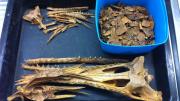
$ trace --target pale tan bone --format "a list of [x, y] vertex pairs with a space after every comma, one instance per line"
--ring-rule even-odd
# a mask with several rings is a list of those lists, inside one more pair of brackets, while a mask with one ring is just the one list
[[[65, 30], [76, 26], [76, 24], [81, 24], [88, 28], [91, 28], [88, 24], [84, 23], [86, 22], [90, 23], [90, 20], [89, 22], [88, 18], [93, 17], [94, 17], [94, 15], [89, 13], [83, 12], [82, 11], [88, 10], [88, 7], [86, 6], [82, 7], [78, 7], [64, 8], [58, 8], [48, 7], [47, 10], [48, 10], [47, 14], [49, 18], [52, 18], [57, 21], [64, 24], [66, 24], [68, 25], [63, 28], [60, 28], [55, 29], [53, 33], [49, 39], [47, 43], [49, 43], [52, 39], [58, 35], [58, 33], [62, 32], [62, 30], [60, 29], [65, 29]], [[52, 31], [52, 29], [48, 29], [43, 31], [46, 33]], [[82, 21], [86, 21], [84, 22]]]
[[61, 32], [63, 32], [70, 28], [77, 26], [77, 24], [67, 24], [69, 25], [65, 25], [64, 27], [56, 29], [53, 33], [48, 40], [48, 42], [46, 43], [48, 43], [53, 39]]
[[42, 101], [46, 100], [50, 99], [48, 100], [62, 99], [75, 97], [75, 95], [71, 94], [55, 95], [56, 92], [65, 91], [75, 92], [80, 90], [81, 89], [85, 88], [83, 87], [67, 86], [53, 86], [41, 85], [39, 86], [40, 85], [36, 86], [30, 87], [29, 88], [22, 86], [18, 86], [17, 88], [17, 92], [11, 96], [8, 97], [8, 101], [12, 101], [17, 98], [21, 98], [22, 101], [26, 98], [34, 101]]
[[[51, 22], [43, 25], [47, 27], [46, 28], [54, 25], [58, 23], [56, 21], [52, 21], [54, 22]], [[43, 29], [42, 26], [39, 26], [40, 29]]]
[[[135, 59], [133, 60], [135, 61], [128, 63], [121, 63], [109, 65], [105, 65], [93, 66], [89, 67], [81, 65], [76, 65], [72, 67], [66, 68], [52, 68], [54, 67], [48, 68], [44, 68], [40, 66], [32, 66], [24, 65], [22, 66], [26, 69], [32, 70], [37, 72], [36, 73], [28, 76], [23, 77], [22, 80], [18, 81], [18, 84], [27, 84], [26, 87], [30, 87], [36, 84], [38, 84], [44, 82], [55, 82], [73, 84], [81, 84], [90, 86], [111, 91], [125, 95], [134, 99], [140, 100], [151, 101], [162, 101], [162, 93], [154, 90], [149, 86], [149, 82], [152, 80], [152, 76], [148, 74], [147, 70], [145, 69], [144, 68], [144, 57], [139, 57]], [[117, 69], [121, 69], [122, 68], [127, 68], [128, 70], [118, 73], [114, 73]], [[125, 80], [126, 82], [119, 86], [118, 84], [124, 82]], [[47, 60], [49, 59], [44, 59]]]
[[82, 21], [77, 19], [75, 20], [80, 24], [81, 24], [90, 29], [93, 29], [91, 27]]
[[64, 8], [59, 8], [47, 7], [48, 10], [55, 11], [77, 11], [88, 10], [90, 8], [86, 6], [82, 7], [78, 7]]
[[70, 12], [65, 13], [67, 12], [63, 13], [59, 13], [55, 15], [47, 15], [50, 17], [54, 17], [52, 18], [57, 17], [65, 16], [68, 17], [75, 18], [89, 22], [87, 19], [87, 16], [81, 14], [75, 13], [70, 13], [72, 12], [68, 13]]
[[54, 18], [54, 19], [62, 23], [71, 24], [69, 23], [74, 24], [76, 24], [77, 23], [75, 19], [73, 18], [67, 17], [63, 18], [65, 17], [60, 18], [62, 17], [58, 17]]
[[[116, 92], [138, 100], [153, 101], [162, 101], [162, 96], [161, 92], [156, 91], [151, 88], [148, 83], [152, 80], [152, 76], [150, 75], [148, 75], [147, 70], [144, 69], [144, 57], [138, 57], [140, 58], [136, 58], [132, 63], [128, 64], [118, 65], [107, 67], [102, 68], [90, 69], [89, 71], [87, 70], [84, 72], [79, 74], [90, 78], [93, 80], [87, 80], [69, 77], [70, 78], [63, 79], [58, 82], [61, 82], [73, 84], [80, 84], [92, 86], [98, 88], [104, 89], [110, 91]], [[118, 74], [114, 74], [113, 71], [115, 70], [105, 73], [107, 72], [102, 72], [109, 69], [111, 69], [120, 68], [121, 66], [126, 67], [130, 69], [127, 77], [126, 71]], [[118, 82], [122, 82], [121, 81], [122, 80], [127, 80], [131, 81], [129, 82], [124, 86], [122, 87], [118, 87]], [[118, 77], [114, 76], [117, 75]], [[91, 81], [94, 80], [96, 81]], [[112, 81], [114, 80], [115, 82]], [[116, 80], [121, 80], [119, 81]], [[92, 74], [93, 72], [93, 76]], [[107, 79], [108, 78], [110, 79]]]
[[31, 10], [28, 11], [23, 17], [23, 19], [32, 23], [33, 24], [38, 24], [41, 28], [46, 29], [46, 26], [42, 23], [42, 19], [43, 19], [41, 15], [39, 6], [36, 6], [35, 9]]
[[51, 11], [47, 11], [49, 12], [47, 13], [49, 17], [56, 18], [58, 18], [64, 16], [63, 18], [70, 17], [73, 19], [74, 18], [80, 19], [85, 21], [90, 22], [86, 19], [89, 17], [93, 17], [94, 15], [89, 13], [83, 12], [81, 11], [86, 10], [88, 10], [88, 7], [80, 7], [66, 8], [55, 8], [50, 7], [46, 8]]
[[47, 33], [55, 30], [60, 28], [64, 26], [63, 24], [59, 25], [58, 25], [48, 29], [43, 30], [43, 31], [46, 35]]
[[[48, 14], [48, 17], [52, 18], [57, 21], [64, 24], [67, 24], [67, 26], [63, 26], [65, 27], [61, 29], [65, 29], [66, 30], [68, 29], [77, 25], [75, 24], [81, 24], [89, 28], [91, 27], [82, 21], [85, 21], [90, 23], [91, 22], [87, 20], [89, 19], [87, 18], [94, 17], [94, 15], [89, 13], [83, 12], [82, 11], [88, 10], [88, 7], [86, 6], [83, 7], [79, 7], [63, 8], [56, 8], [48, 7], [47, 9], [49, 10], [47, 14]], [[46, 35], [49, 32], [54, 31], [50, 38], [49, 39], [47, 43], [49, 43], [54, 37], [58, 35], [58, 33], [63, 32], [59, 27], [47, 28], [48, 27], [56, 24], [57, 23], [53, 22], [47, 24], [43, 24], [42, 19], [43, 21], [43, 17], [41, 15], [40, 11], [39, 6], [36, 6], [35, 9], [27, 11], [27, 12], [23, 17], [23, 19], [32, 23], [32, 24], [36, 24], [39, 25], [39, 28], [44, 30], [43, 31]]]
[[94, 15], [90, 13], [82, 12], [81, 11], [77, 12], [71, 11], [73, 12], [69, 11], [50, 11], [46, 14], [49, 14], [47, 15], [52, 17], [57, 15], [60, 14], [66, 13], [77, 14], [83, 15], [89, 17], [94, 17]]
[[[128, 62], [128, 60], [122, 59], [113, 59], [107, 58], [95, 57], [91, 58], [93, 57], [83, 58], [80, 57], [76, 58], [71, 57], [67, 58], [43, 58], [29, 59], [25, 61], [25, 64], [30, 65], [44, 64], [48, 63], [47, 64], [55, 63], [58, 64], [62, 64], [66, 63], [64, 64], [71, 63], [81, 63], [96, 64], [108, 64], [119, 63]], [[45, 69], [44, 67], [43, 69]]]

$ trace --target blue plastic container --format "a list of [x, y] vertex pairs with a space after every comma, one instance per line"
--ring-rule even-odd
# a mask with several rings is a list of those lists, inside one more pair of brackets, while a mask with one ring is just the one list
[[[101, 47], [104, 51], [115, 54], [138, 54], [145, 53], [149, 52], [158, 46], [162, 45], [162, 44], [166, 43], [166, 42], [168, 38], [168, 20], [166, 8], [165, 1], [163, 0], [96, 0], [96, 10], [95, 14], [96, 14], [95, 18], [96, 22], [96, 28], [99, 40], [100, 40]], [[101, 36], [99, 24], [99, 18], [101, 10], [106, 7], [110, 5], [111, 4], [118, 4], [116, 3], [121, 3], [127, 5], [143, 6], [144, 7], [148, 10], [149, 15], [152, 16], [155, 24], [154, 28], [155, 36], [155, 43], [151, 45], [137, 46], [123, 46], [114, 44], [110, 44], [103, 42], [101, 38], [99, 37]]]

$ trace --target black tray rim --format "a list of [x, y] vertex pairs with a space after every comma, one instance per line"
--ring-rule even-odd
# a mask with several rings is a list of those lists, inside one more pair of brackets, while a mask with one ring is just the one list
[[[167, 68], [168, 78], [170, 90], [170, 101], [179, 101], [180, 97], [179, 95], [180, 87], [180, 77], [179, 60], [178, 56], [177, 47], [176, 39], [175, 35], [171, 34], [169, 34], [169, 38], [167, 44], [164, 45], [166, 51], [165, 52], [166, 56]], [[8, 47], [7, 43], [8, 33], [11, 26], [10, 27], [12, 16], [13, 11], [15, 4], [14, 6], [15, 0], [8, 0], [5, 16], [4, 22], [3, 24], [3, 28], [1, 33], [0, 46], [0, 84], [3, 84], [2, 78], [5, 76], [1, 75], [3, 71], [1, 70], [5, 69], [4, 70], [8, 69], [4, 66], [3, 66], [5, 63], [5, 61], [3, 61], [6, 57], [8, 54], [6, 53], [7, 45]], [[169, 17], [169, 33], [170, 33], [174, 32], [171, 27], [172, 25], [173, 27], [173, 22], [172, 17]], [[1, 92], [2, 93], [0, 88], [0, 97], [1, 98]], [[0, 99], [0, 100], [1, 101], [5, 101], [1, 99]], [[172, 72], [174, 73], [172, 76]], [[167, 2], [166, 5], [168, 5]], [[168, 0], [164, 0], [166, 1]], [[171, 20], [171, 24], [170, 22]], [[170, 12], [171, 14], [171, 11]]]

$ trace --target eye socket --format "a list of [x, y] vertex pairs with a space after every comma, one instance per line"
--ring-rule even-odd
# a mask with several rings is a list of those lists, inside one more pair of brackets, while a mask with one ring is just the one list
[[109, 72], [120, 73], [129, 71], [129, 68], [122, 66], [124, 67], [116, 67], [103, 70], [103, 72]]
[[105, 81], [105, 83], [114, 84], [118, 87], [125, 87], [130, 81], [131, 80], [123, 79], [115, 79], [117, 80], [113, 80]]
[[120, 87], [124, 87], [125, 86], [131, 81], [126, 79], [120, 79], [122, 80], [118, 80], [116, 84], [116, 86]]
[[119, 67], [121, 68], [117, 68], [114, 72], [115, 73], [120, 73], [129, 71], [130, 70], [126, 67]]

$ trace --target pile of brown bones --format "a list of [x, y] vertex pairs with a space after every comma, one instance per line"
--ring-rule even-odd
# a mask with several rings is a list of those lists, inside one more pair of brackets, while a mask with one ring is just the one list
[[102, 36], [102, 39], [106, 42], [113, 44], [123, 45], [127, 46], [131, 46], [146, 45], [153, 44], [154, 42], [155, 37], [154, 36], [154, 22], [152, 18], [152, 17], [149, 16], [147, 11], [144, 7], [136, 6], [127, 6], [120, 4], [118, 5], [113, 5], [103, 9], [101, 12], [100, 20], [100, 24]]

